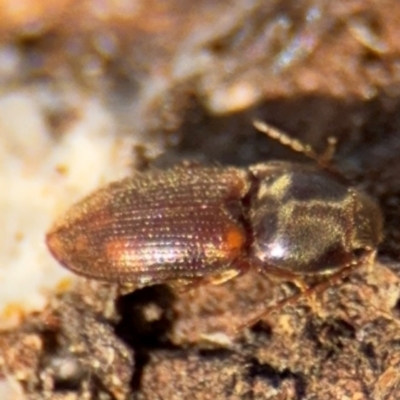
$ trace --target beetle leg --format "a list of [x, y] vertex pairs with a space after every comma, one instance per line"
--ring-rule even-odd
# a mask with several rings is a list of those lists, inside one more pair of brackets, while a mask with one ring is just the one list
[[250, 266], [247, 261], [243, 261], [237, 262], [231, 268], [220, 271], [220, 272], [203, 277], [199, 278], [195, 278], [191, 280], [179, 280], [175, 281], [170, 284], [177, 292], [181, 293], [185, 293], [197, 288], [201, 286], [210, 285], [208, 284], [216, 285], [220, 285], [232, 279], [244, 274], [249, 270]]
[[[261, 305], [260, 310], [256, 311], [255, 315], [236, 327], [234, 330], [237, 333], [244, 329], [252, 326], [270, 314], [287, 306], [295, 304], [304, 297], [309, 298], [310, 296], [315, 299], [316, 295], [323, 292], [345, 278], [355, 269], [363, 265], [367, 262], [372, 262], [374, 255], [373, 251], [371, 254], [367, 254], [356, 262], [351, 264], [332, 275], [323, 281], [311, 287], [303, 286], [303, 282], [300, 285], [300, 292], [276, 303], [270, 306], [265, 304]], [[298, 279], [293, 282], [298, 285]]]

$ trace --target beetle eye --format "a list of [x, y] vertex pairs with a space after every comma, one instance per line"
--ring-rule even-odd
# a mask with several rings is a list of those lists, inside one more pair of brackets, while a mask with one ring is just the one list
[[360, 259], [368, 253], [368, 250], [365, 248], [357, 248], [352, 250], [352, 255], [354, 258], [355, 259]]

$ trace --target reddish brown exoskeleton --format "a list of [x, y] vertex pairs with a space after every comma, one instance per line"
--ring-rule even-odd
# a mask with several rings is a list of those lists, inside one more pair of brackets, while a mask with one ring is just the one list
[[[376, 248], [382, 237], [382, 216], [378, 205], [369, 197], [358, 189], [349, 186], [333, 172], [324, 167], [327, 157], [318, 157], [311, 148], [260, 122], [255, 122], [256, 127], [269, 136], [315, 159], [319, 165], [274, 161], [253, 165], [247, 168], [206, 166], [191, 164], [183, 164], [167, 170], [152, 170], [111, 184], [93, 193], [71, 208], [64, 217], [58, 220], [47, 234], [47, 244], [54, 257], [64, 266], [82, 276], [122, 284], [131, 283], [138, 287], [160, 283], [194, 286], [206, 283], [221, 283], [253, 268], [264, 274], [273, 274], [292, 279], [305, 291], [311, 292], [318, 289], [309, 289], [301, 282], [303, 276], [324, 276], [326, 283], [342, 277], [355, 266], [374, 256]], [[267, 312], [267, 306], [259, 315], [246, 322], [243, 327], [257, 321]]]

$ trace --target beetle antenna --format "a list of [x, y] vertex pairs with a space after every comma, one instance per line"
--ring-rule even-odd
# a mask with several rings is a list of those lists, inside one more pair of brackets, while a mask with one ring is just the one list
[[315, 161], [317, 164], [326, 169], [333, 169], [331, 165], [331, 161], [336, 150], [337, 141], [335, 137], [329, 137], [328, 140], [327, 147], [323, 153], [319, 154], [314, 150], [312, 146], [290, 136], [277, 128], [270, 125], [260, 120], [254, 120], [253, 125], [259, 132], [263, 133], [272, 139], [289, 148], [296, 152], [301, 153]]

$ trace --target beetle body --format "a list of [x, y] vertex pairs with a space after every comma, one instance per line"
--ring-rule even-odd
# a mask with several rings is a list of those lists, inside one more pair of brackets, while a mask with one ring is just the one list
[[277, 271], [294, 275], [326, 275], [354, 262], [361, 253], [374, 250], [382, 237], [382, 218], [378, 205], [366, 195], [355, 188], [349, 187], [334, 175], [316, 166], [286, 162], [269, 162], [244, 168], [228, 167], [214, 167], [186, 164], [165, 171], [154, 170], [119, 181], [95, 192], [71, 208], [64, 217], [58, 220], [47, 234], [47, 244], [55, 258], [66, 267], [80, 275], [111, 282], [132, 283], [139, 286], [180, 281], [192, 282], [230, 271], [240, 273], [246, 265], [265, 273]]

